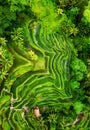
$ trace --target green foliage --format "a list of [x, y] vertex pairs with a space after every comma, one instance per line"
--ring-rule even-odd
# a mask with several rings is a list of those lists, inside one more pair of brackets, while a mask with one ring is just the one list
[[71, 63], [70, 65], [72, 70], [71, 76], [70, 85], [73, 91], [76, 91], [78, 93], [79, 90], [79, 94], [82, 95], [83, 95], [83, 90], [81, 89], [82, 87], [80, 81], [82, 81], [85, 77], [86, 72], [87, 74], [87, 68], [83, 61], [82, 60], [77, 58], [78, 57], [74, 57], [74, 58]]
[[80, 84], [79, 82], [84, 79], [85, 75], [87, 72], [87, 68], [83, 61], [82, 60], [77, 58], [76, 56], [72, 61], [70, 65], [72, 70], [71, 76], [72, 80], [70, 81], [71, 87], [75, 89], [78, 88], [79, 88]]
[[23, 48], [24, 50], [24, 43], [23, 32], [23, 28], [18, 28], [14, 29], [14, 30], [11, 35], [12, 43], [16, 45], [18, 47], [22, 49]]
[[31, 2], [31, 7], [33, 12], [39, 21], [39, 23], [43, 26], [44, 30], [44, 32], [45, 30], [47, 34], [50, 33], [54, 32], [55, 31], [56, 32], [57, 31], [61, 20], [59, 18], [60, 12], [58, 15], [58, 11], [57, 7], [55, 7], [54, 3], [52, 1], [48, 1], [47, 3], [44, 1], [37, 1], [35, 0]]
[[83, 16], [83, 21], [86, 23], [90, 23], [90, 14], [89, 16], [90, 12], [90, 0], [88, 3], [88, 7], [87, 5], [86, 7], [83, 14], [84, 18]]
[[74, 91], [76, 88], [76, 90], [80, 87], [80, 83], [77, 81], [71, 80], [70, 85]]
[[[88, 0], [84, 0], [80, 1], [76, 0], [58, 0], [59, 2], [59, 6], [64, 8], [68, 9], [76, 7], [83, 8], [86, 4], [87, 4]], [[82, 7], [82, 6], [83, 6], [83, 7]]]
[[16, 19], [16, 14], [14, 12], [10, 12], [9, 6], [4, 5], [0, 5], [0, 28], [1, 26], [0, 31], [0, 35], [4, 35], [2, 34], [6, 32], [3, 31], [10, 26], [12, 25], [11, 21], [15, 21]]
[[78, 114], [83, 111], [83, 110], [85, 106], [79, 101], [78, 101], [73, 104], [76, 114], [77, 113]]
[[72, 74], [77, 81], [80, 81], [84, 78], [84, 74], [82, 72], [78, 71], [74, 72], [72, 73], [74, 74]]
[[71, 63], [71, 65], [70, 65], [73, 71], [78, 71], [86, 73], [87, 72], [87, 68], [83, 61], [82, 60], [77, 58], [78, 57], [74, 57]]
[[17, 0], [19, 1], [13, 0], [8, 0], [8, 4], [10, 5], [10, 10], [11, 12], [15, 12], [18, 11], [19, 12], [25, 9], [25, 6], [28, 5], [30, 6], [30, 1], [28, 0]]
[[7, 42], [6, 39], [1, 37], [0, 40], [0, 84], [4, 78], [5, 80], [7, 73], [8, 75], [8, 72], [13, 64], [13, 56], [12, 55], [8, 50], [6, 43]]
[[37, 61], [38, 57], [32, 50], [28, 52], [28, 53], [31, 58], [31, 60], [33, 60]]
[[[60, 27], [58, 28], [60, 28], [59, 32], [62, 33], [63, 31], [64, 35], [70, 36], [74, 35], [72, 36], [76, 36], [78, 33], [78, 28], [74, 26], [76, 25], [74, 24], [72, 19], [65, 14], [62, 14], [61, 18], [60, 19], [60, 25], [59, 23]], [[75, 15], [71, 16], [74, 17], [74, 16]]]

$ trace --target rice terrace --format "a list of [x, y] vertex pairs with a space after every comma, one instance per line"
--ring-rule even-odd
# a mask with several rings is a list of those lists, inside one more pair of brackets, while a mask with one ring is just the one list
[[90, 0], [30, 0], [0, 0], [0, 130], [90, 130], [90, 15]]

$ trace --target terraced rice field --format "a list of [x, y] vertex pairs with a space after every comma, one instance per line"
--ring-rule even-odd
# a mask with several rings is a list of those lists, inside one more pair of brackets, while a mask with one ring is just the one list
[[[37, 105], [40, 107], [46, 106], [51, 107], [59, 107], [62, 103], [69, 102], [72, 100], [73, 96], [72, 91], [69, 84], [70, 77], [69, 66], [70, 60], [72, 53], [72, 48], [70, 43], [71, 42], [67, 40], [67, 37], [61, 36], [57, 34], [53, 34], [47, 35], [44, 32], [44, 31], [40, 25], [39, 25], [34, 29], [30, 30], [29, 28], [28, 30], [29, 34], [28, 39], [29, 39], [28, 48], [27, 46], [28, 51], [24, 52], [12, 44], [12, 49], [10, 50], [14, 56], [14, 63], [12, 68], [11, 68], [9, 76], [7, 77], [7, 81], [4, 85], [6, 89], [2, 89], [1, 91], [0, 106], [0, 113], [3, 113], [1, 117], [0, 117], [3, 123], [2, 126], [5, 130], [10, 130], [11, 127], [14, 130], [24, 130], [26, 126], [30, 128], [30, 124], [29, 119], [25, 119], [27, 124], [23, 123], [22, 111], [23, 113], [23, 107], [27, 106], [31, 111], [33, 107]], [[29, 52], [33, 51], [32, 55], [32, 59], [30, 58], [29, 53]], [[35, 55], [36, 57], [36, 61], [32, 60]]]

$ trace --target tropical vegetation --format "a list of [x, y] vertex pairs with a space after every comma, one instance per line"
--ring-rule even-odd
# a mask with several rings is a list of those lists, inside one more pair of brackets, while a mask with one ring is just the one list
[[[90, 130], [90, 0], [30, 0], [0, 0], [0, 130]], [[40, 116], [36, 116], [35, 111], [34, 113], [36, 107], [38, 111]]]

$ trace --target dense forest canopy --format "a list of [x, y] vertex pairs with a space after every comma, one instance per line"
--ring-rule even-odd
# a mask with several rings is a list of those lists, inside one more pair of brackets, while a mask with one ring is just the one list
[[[90, 128], [90, 108], [89, 110], [90, 102], [90, 0], [0, 0], [0, 130], [65, 130], [89, 130]], [[37, 115], [35, 112], [35, 109], [40, 110], [41, 115]]]

